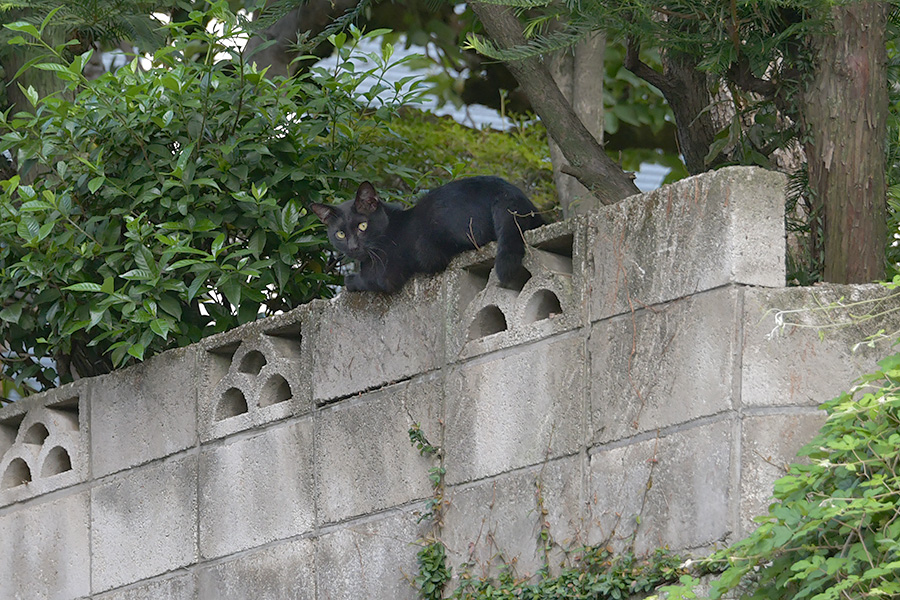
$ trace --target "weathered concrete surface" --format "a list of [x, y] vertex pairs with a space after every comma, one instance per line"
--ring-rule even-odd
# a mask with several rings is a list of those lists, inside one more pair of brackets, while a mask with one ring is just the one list
[[447, 375], [446, 414], [444, 442], [448, 483], [459, 483], [539, 463], [546, 459], [577, 452], [584, 444], [583, 413], [585, 365], [583, 341], [580, 337], [566, 336], [531, 348], [471, 362], [451, 369]]
[[316, 598], [315, 541], [311, 539], [299, 539], [273, 545], [248, 554], [242, 554], [234, 559], [201, 568], [197, 575], [198, 600], [282, 600], [286, 599], [309, 600]]
[[196, 346], [169, 352], [151, 359], [140, 365], [126, 369], [111, 376], [99, 377], [91, 388], [91, 421], [96, 431], [91, 437], [92, 449], [91, 454], [93, 476], [98, 477], [161, 458], [194, 446], [197, 441], [197, 395]]
[[420, 546], [416, 543], [425, 533], [423, 525], [416, 523], [417, 515], [410, 512], [400, 512], [348, 524], [344, 527], [323, 533], [319, 538], [317, 561], [317, 597], [321, 600], [339, 600], [351, 598], [378, 598], [402, 600], [416, 600], [420, 596], [412, 584], [416, 571], [416, 555]]
[[[676, 550], [701, 552], [745, 534], [768, 503], [773, 481], [822, 422], [816, 405], [840, 392], [888, 350], [849, 348], [875, 330], [900, 330], [897, 298], [883, 300], [880, 320], [819, 334], [794, 324], [771, 336], [778, 314], [804, 325], [835, 321], [863, 306], [808, 311], [844, 297], [844, 303], [889, 296], [878, 286], [833, 286], [784, 290], [781, 176], [750, 169], [723, 169], [570, 221], [527, 232], [526, 275], [510, 289], [500, 287], [492, 268], [494, 244], [461, 256], [439, 277], [417, 277], [398, 295], [349, 293], [230, 331], [123, 371], [31, 397], [0, 411], [0, 599], [196, 600], [243, 599], [415, 599], [416, 554], [426, 536], [439, 535], [456, 575], [493, 573], [503, 559], [521, 578], [561, 563], [565, 549], [602, 542], [643, 552], [665, 544]], [[434, 466], [447, 469], [439, 489], [443, 519], [436, 531], [430, 519], [418, 522], [434, 492]], [[413, 422], [441, 452], [423, 458], [408, 440]]]
[[[775, 290], [748, 289], [745, 296], [744, 317], [745, 338], [742, 362], [742, 403], [753, 407], [796, 405], [815, 406], [847, 390], [849, 384], [861, 374], [877, 370], [877, 361], [890, 352], [889, 344], [897, 337], [889, 334], [900, 330], [900, 317], [897, 313], [897, 299], [883, 286], [873, 284], [861, 286], [817, 286], [810, 288], [787, 288]], [[888, 339], [871, 348], [861, 342], [882, 330], [888, 334]], [[860, 317], [871, 317], [859, 322]]]
[[90, 574], [91, 570], [89, 496], [86, 491], [51, 501], [31, 502], [25, 510], [0, 512], [0, 598], [12, 600], [31, 600], [44, 597], [49, 600], [66, 600], [88, 595], [91, 590]]
[[191, 574], [151, 581], [144, 584], [140, 584], [94, 596], [95, 600], [197, 600], [197, 587], [196, 578]]
[[593, 261], [591, 319], [595, 320], [630, 311], [644, 305], [651, 305], [732, 283], [772, 287], [784, 287], [785, 273], [784, 223], [783, 216], [785, 176], [745, 167], [733, 167], [678, 182], [591, 213], [591, 236], [589, 240]]
[[430, 465], [429, 459], [422, 457], [409, 441], [408, 430], [416, 422], [432, 443], [440, 445], [440, 425], [443, 384], [442, 378], [425, 377], [393, 385], [329, 407], [321, 412], [316, 433], [316, 470], [320, 519], [324, 523], [337, 522], [431, 496], [430, 482], [422, 474]]
[[447, 361], [451, 362], [518, 345], [583, 326], [587, 322], [586, 295], [588, 290], [585, 267], [587, 263], [587, 217], [580, 217], [525, 232], [525, 238], [529, 245], [523, 259], [524, 275], [511, 289], [500, 285], [492, 268], [495, 243], [478, 251], [467, 253], [455, 259], [447, 275]]
[[673, 301], [661, 306], [644, 308], [594, 324], [589, 342], [593, 376], [590, 381], [593, 439], [594, 443], [605, 443], [731, 410], [735, 405], [735, 359], [740, 333], [738, 322], [739, 290], [734, 287], [724, 287]]
[[560, 459], [474, 483], [451, 486], [447, 493], [450, 505], [446, 518], [445, 532], [441, 539], [446, 545], [456, 581], [464, 573], [476, 577], [488, 574], [501, 562], [514, 567], [519, 577], [530, 577], [548, 564], [560, 564], [559, 548], [572, 548], [584, 543], [582, 536], [586, 529], [582, 491], [582, 456], [574, 456]]
[[728, 418], [607, 450], [601, 448], [591, 454], [589, 491], [595, 524], [589, 535], [590, 543], [610, 542], [621, 549], [627, 537], [634, 536], [634, 552], [641, 554], [666, 544], [673, 548], [688, 549], [702, 549], [722, 541], [733, 541], [734, 524], [731, 515], [738, 491], [734, 483], [733, 470], [733, 451], [736, 419]]
[[170, 458], [161, 462], [127, 471], [104, 480], [91, 489], [91, 588], [95, 593], [138, 581], [192, 564], [197, 561], [197, 458], [191, 455]]
[[743, 537], [755, 529], [753, 516], [765, 514], [771, 502], [774, 481], [785, 475], [790, 463], [798, 462], [797, 452], [811, 440], [825, 421], [825, 411], [810, 411], [795, 411], [747, 417], [743, 421], [741, 447], [741, 500], [740, 513], [741, 517], [739, 537]]
[[316, 302], [319, 313], [314, 321], [315, 351], [312, 356], [313, 396], [316, 401], [325, 401], [347, 396], [435, 369], [443, 363], [443, 305], [442, 276], [436, 277], [415, 277], [396, 295], [345, 292], [332, 302]]
[[315, 455], [312, 419], [304, 418], [287, 425], [268, 428], [247, 438], [242, 437], [201, 449], [199, 472], [199, 534], [200, 554], [205, 558], [214, 558], [312, 531], [316, 519], [314, 502], [315, 484], [313, 461]]
[[257, 321], [201, 341], [198, 361], [199, 377], [199, 429], [201, 441], [206, 441], [262, 425], [291, 416], [308, 413], [312, 407], [312, 400], [308, 352], [303, 343], [305, 332], [302, 324], [310, 321], [310, 307], [305, 307], [262, 321]]
[[30, 498], [85, 481], [90, 478], [89, 428], [88, 409], [85, 388], [79, 381], [48, 392], [35, 401], [24, 401], [11, 404], [0, 411], [0, 494], [0, 506]]

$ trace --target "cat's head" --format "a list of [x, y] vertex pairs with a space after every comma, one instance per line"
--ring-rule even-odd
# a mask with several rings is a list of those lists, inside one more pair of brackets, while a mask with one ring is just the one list
[[383, 234], [387, 226], [387, 215], [374, 187], [367, 181], [359, 186], [354, 199], [334, 206], [317, 203], [310, 205], [313, 212], [326, 224], [328, 237], [336, 249], [351, 258], [359, 260], [369, 256], [374, 242]]

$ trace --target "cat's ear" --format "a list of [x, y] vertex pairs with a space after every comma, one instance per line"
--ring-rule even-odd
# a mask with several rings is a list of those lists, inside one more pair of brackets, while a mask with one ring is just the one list
[[332, 207], [319, 203], [314, 203], [310, 205], [311, 210], [318, 216], [321, 221], [327, 224], [330, 219], [334, 218], [335, 212]]
[[365, 215], [370, 215], [378, 210], [380, 206], [380, 200], [374, 187], [368, 182], [363, 182], [359, 187], [357, 191], [354, 204], [354, 208], [357, 213]]

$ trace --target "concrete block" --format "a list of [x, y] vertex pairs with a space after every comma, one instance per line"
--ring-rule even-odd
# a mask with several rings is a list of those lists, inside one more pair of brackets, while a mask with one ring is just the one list
[[611, 543], [615, 549], [623, 549], [629, 537], [634, 536], [634, 553], [646, 553], [664, 544], [677, 551], [706, 547], [733, 534], [732, 512], [735, 507], [737, 490], [733, 489], [732, 462], [734, 439], [734, 419], [708, 423], [658, 438], [649, 439], [624, 446], [597, 450], [591, 454], [589, 493], [594, 526], [589, 537], [590, 544]]
[[197, 375], [196, 368], [197, 346], [192, 346], [166, 352], [138, 365], [92, 380], [90, 387], [93, 476], [99, 477], [176, 453], [197, 444]]
[[29, 397], [0, 409], [0, 507], [79, 483], [88, 480], [90, 471], [88, 447], [89, 437], [85, 386], [79, 382]]
[[767, 513], [768, 507], [771, 503], [775, 480], [785, 475], [789, 464], [802, 462], [796, 453], [814, 438], [825, 421], [825, 411], [815, 411], [753, 416], [744, 416], [742, 422], [740, 519], [741, 529], [739, 537], [749, 535], [756, 527], [753, 518]]
[[49, 501], [33, 500], [0, 513], [0, 598], [7, 600], [68, 600], [90, 594], [89, 496], [86, 491]]
[[[744, 344], [741, 399], [744, 406], [816, 406], [850, 389], [853, 382], [861, 375], [878, 369], [877, 361], [890, 353], [890, 344], [897, 336], [888, 335], [888, 340], [872, 348], [862, 345], [854, 351], [855, 346], [880, 330], [890, 333], [900, 330], [900, 298], [889, 297], [890, 291], [877, 284], [848, 286], [833, 285], [775, 290], [747, 289], [745, 293], [743, 325], [744, 329]], [[848, 317], [852, 315], [881, 315], [854, 326]]]
[[193, 574], [176, 574], [175, 576], [108, 592], [103, 594], [93, 596], [93, 600], [198, 600], [196, 579]]
[[271, 427], [253, 436], [205, 446], [200, 454], [200, 512], [199, 535], [201, 556], [205, 558], [217, 557], [311, 531], [315, 523], [313, 456], [313, 429], [311, 419], [307, 417], [287, 424]]
[[321, 534], [318, 539], [317, 554], [317, 582], [318, 600], [343, 600], [354, 598], [405, 600], [416, 600], [420, 597], [413, 583], [417, 570], [416, 555], [420, 547], [418, 542], [426, 532], [427, 526], [416, 523], [417, 517], [413, 512], [391, 512], [384, 516], [347, 523]]
[[395, 382], [438, 368], [443, 363], [443, 276], [432, 277], [420, 276], [410, 280], [400, 292], [392, 295], [368, 292], [343, 292], [335, 299], [310, 304], [316, 312], [314, 336], [311, 340], [312, 380], [314, 400], [321, 402], [344, 397]]
[[573, 335], [564, 336], [474, 360], [450, 369], [447, 378], [445, 397], [445, 431], [444, 444], [448, 483], [455, 484], [541, 463], [548, 459], [577, 452], [584, 443], [584, 389], [585, 363], [583, 338]]
[[734, 286], [690, 296], [650, 309], [644, 309], [593, 324], [589, 341], [591, 362], [590, 391], [593, 434], [593, 443], [606, 443], [643, 432], [652, 431], [732, 409], [735, 386], [735, 356], [740, 340], [736, 323], [739, 318], [738, 291]]
[[777, 287], [785, 285], [784, 201], [785, 175], [754, 168], [732, 167], [689, 178], [642, 195], [635, 196], [591, 214], [588, 241], [593, 263], [591, 302], [591, 320], [627, 312], [642, 305], [651, 305], [732, 283]]
[[308, 413], [311, 409], [310, 359], [304, 350], [304, 340], [311, 320], [309, 308], [305, 306], [275, 317], [254, 322], [202, 341], [199, 359], [202, 383], [199, 404], [200, 440], [206, 441], [292, 416]]
[[199, 600], [316, 600], [315, 543], [312, 539], [300, 539], [274, 545], [258, 551], [241, 555], [235, 559], [201, 567], [198, 571]]
[[432, 444], [441, 445], [441, 407], [444, 380], [440, 377], [424, 376], [333, 404], [320, 410], [316, 434], [316, 475], [320, 523], [333, 522], [403, 504], [430, 496], [432, 492], [427, 472], [434, 462], [430, 459], [422, 457], [409, 441], [408, 431], [412, 423], [419, 423], [422, 431]]
[[92, 589], [96, 593], [133, 583], [194, 563], [197, 558], [197, 456], [181, 456], [131, 470], [114, 476], [95, 486], [91, 492], [91, 511]]
[[493, 269], [496, 247], [493, 243], [480, 250], [466, 253], [455, 260], [448, 274], [447, 355], [450, 362], [523, 343], [582, 326], [587, 316], [585, 305], [585, 275], [587, 218], [579, 217], [525, 232], [526, 248], [521, 279], [511, 287], [501, 286]]
[[[462, 573], [474, 578], [494, 577], [502, 566], [513, 567], [516, 577], [529, 578], [545, 566], [555, 567], [563, 561], [562, 551], [584, 545], [588, 523], [583, 518], [582, 486], [583, 480], [582, 455], [550, 461], [545, 464], [474, 483], [448, 487], [446, 496], [450, 504], [444, 517], [444, 528], [440, 536], [447, 548], [454, 575], [454, 585], [458, 585]], [[548, 540], [541, 540], [543, 530], [549, 534]]]

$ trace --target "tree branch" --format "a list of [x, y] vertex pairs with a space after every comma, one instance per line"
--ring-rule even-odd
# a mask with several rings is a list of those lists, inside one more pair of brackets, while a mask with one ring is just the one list
[[768, 99], [775, 99], [777, 90], [776, 85], [772, 82], [757, 77], [752, 73], [748, 61], [742, 56], [728, 68], [728, 78], [745, 91], [758, 94]]
[[[550, 135], [558, 145], [570, 166], [562, 171], [574, 176], [604, 204], [612, 204], [628, 196], [640, 193], [631, 178], [613, 161], [605, 153], [601, 146], [585, 127], [559, 89], [545, 64], [537, 57], [508, 62], [507, 66], [531, 101], [532, 105]], [[475, 2], [471, 5], [491, 39], [501, 48], [512, 48], [526, 43], [520, 23], [508, 7]]]
[[705, 158], [718, 130], [706, 108], [712, 102], [705, 79], [706, 74], [696, 69], [698, 58], [670, 51], [663, 52], [661, 56], [663, 72], [659, 72], [642, 62], [639, 57], [640, 46], [633, 38], [628, 40], [624, 65], [633, 73], [659, 89], [672, 109], [675, 120], [678, 146], [686, 167], [691, 174], [700, 173], [726, 159], [721, 155], [708, 164]]
[[657, 88], [668, 98], [672, 92], [671, 85], [663, 75], [639, 59], [639, 53], [640, 50], [638, 44], [634, 38], [629, 38], [626, 45], [626, 53], [624, 66], [635, 75]]

